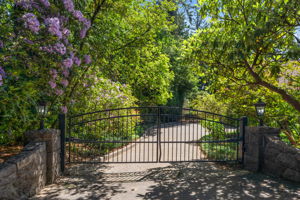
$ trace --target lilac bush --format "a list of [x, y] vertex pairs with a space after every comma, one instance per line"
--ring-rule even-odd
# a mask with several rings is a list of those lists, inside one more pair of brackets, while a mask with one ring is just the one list
[[67, 68], [71, 68], [73, 64], [73, 60], [70, 58], [66, 58], [68, 59], [63, 60], [62, 65], [63, 63], [63, 66]]
[[5, 73], [4, 69], [0, 66], [0, 86], [4, 85], [3, 84], [3, 80], [6, 74]]
[[68, 112], [68, 108], [65, 106], [61, 106], [61, 112], [66, 114]]
[[81, 64], [81, 59], [75, 56], [73, 59], [74, 64], [76, 64], [78, 66], [82, 65]]
[[65, 54], [67, 49], [66, 48], [64, 44], [59, 42], [55, 44], [52, 49], [53, 49], [53, 51], [62, 55], [64, 55]]
[[[24, 59], [24, 67], [37, 66], [39, 68], [31, 68], [37, 71], [33, 72], [34, 76], [39, 75], [41, 82], [48, 86], [45, 91], [41, 91], [41, 92], [49, 95], [50, 100], [52, 95], [60, 97], [58, 98], [54, 98], [57, 104], [61, 104], [60, 102], [67, 93], [74, 75], [78, 74], [76, 71], [82, 70], [83, 59], [85, 64], [91, 64], [91, 59], [88, 55], [83, 56], [78, 45], [78, 38], [82, 39], [86, 37], [87, 32], [91, 26], [91, 22], [86, 18], [80, 10], [75, 10], [75, 8], [73, 0], [63, 0], [59, 1], [45, 0], [15, 0], [18, 11], [16, 19], [21, 21], [24, 25], [24, 29], [20, 29], [21, 34], [17, 34], [22, 38], [23, 43], [29, 51], [28, 56], [32, 55], [33, 50], [35, 55], [39, 55], [39, 59], [32, 57], [32, 59]], [[4, 68], [0, 67], [0, 87], [4, 84], [5, 75], [4, 70], [6, 66], [4, 64]], [[3, 41], [0, 39], [0, 50], [4, 46]], [[64, 104], [63, 107], [62, 112], [67, 112], [67, 108]], [[26, 64], [25, 63], [30, 61], [34, 63]]]
[[53, 35], [56, 36], [60, 39], [62, 39], [62, 32], [59, 30], [61, 29], [60, 24], [59, 18], [55, 17], [51, 18], [46, 18], [44, 23], [46, 23], [44, 24], [48, 27], [48, 31]]
[[85, 55], [84, 58], [85, 65], [86, 64], [90, 64], [91, 62], [91, 57], [89, 55]]
[[40, 29], [40, 23], [37, 18], [33, 13], [27, 13], [23, 15], [22, 18], [24, 21], [25, 28], [27, 28], [31, 30], [33, 32], [37, 34]]
[[50, 4], [48, 0], [39, 0], [42, 5], [47, 8], [50, 7]]
[[56, 88], [56, 83], [52, 80], [48, 82], [50, 86], [52, 89]]
[[74, 10], [74, 4], [72, 0], [62, 0], [63, 3], [66, 10], [70, 12], [73, 12]]
[[61, 84], [65, 87], [67, 87], [69, 83], [67, 79], [63, 79], [61, 82]]

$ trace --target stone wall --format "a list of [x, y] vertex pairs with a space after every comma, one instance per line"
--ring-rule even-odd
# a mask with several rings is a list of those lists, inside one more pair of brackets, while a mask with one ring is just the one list
[[26, 138], [30, 141], [28, 145], [26, 145], [21, 153], [8, 159], [6, 162], [0, 165], [0, 199], [14, 200], [27, 199], [37, 193], [47, 184], [53, 183], [60, 173], [60, 134], [59, 130], [49, 129], [33, 131], [25, 133]]
[[47, 158], [47, 184], [50, 184], [54, 182], [57, 177], [58, 175], [59, 177], [61, 167], [60, 166], [60, 155], [61, 151], [60, 138], [60, 131], [55, 129], [43, 129], [45, 130], [34, 131], [30, 131], [26, 133], [25, 132], [25, 137], [29, 140], [27, 141], [36, 142], [46, 142]]
[[0, 165], [0, 199], [27, 199], [27, 197], [35, 194], [40, 191], [42, 187], [46, 184], [46, 143], [31, 143], [26, 145], [22, 152], [6, 161], [5, 163]]
[[245, 142], [244, 165], [245, 169], [256, 172], [259, 171], [275, 176], [287, 179], [293, 181], [300, 182], [300, 150], [288, 145], [281, 141], [278, 136], [281, 130], [277, 129], [268, 127], [246, 127], [245, 138]]
[[263, 172], [290, 180], [298, 182], [300, 182], [300, 149], [294, 148], [288, 145], [281, 141], [280, 141], [279, 137], [275, 136], [266, 136], [265, 139], [265, 146], [263, 154], [264, 158], [262, 165], [262, 170]]

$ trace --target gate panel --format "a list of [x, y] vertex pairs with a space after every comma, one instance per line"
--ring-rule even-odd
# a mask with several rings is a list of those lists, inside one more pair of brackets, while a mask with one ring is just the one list
[[146, 107], [144, 108], [138, 107], [136, 108], [131, 108], [113, 109], [73, 116], [69, 118], [67, 150], [67, 158], [69, 163], [105, 162], [116, 162], [120, 163], [133, 162], [157, 162], [158, 160], [157, 152], [158, 148], [157, 122], [158, 118], [158, 107]]
[[160, 162], [210, 161], [235, 161], [239, 160], [239, 141], [241, 140], [239, 131], [239, 120], [232, 118], [212, 113], [191, 109], [167, 107], [161, 107], [161, 132], [160, 136], [161, 152], [161, 158]]
[[205, 161], [241, 161], [243, 140], [242, 134], [243, 124], [237, 119], [208, 112], [191, 109], [172, 107], [134, 107], [128, 108], [112, 109], [72, 116], [68, 118], [68, 123], [66, 137], [66, 162], [71, 163], [141, 163], [164, 162]]

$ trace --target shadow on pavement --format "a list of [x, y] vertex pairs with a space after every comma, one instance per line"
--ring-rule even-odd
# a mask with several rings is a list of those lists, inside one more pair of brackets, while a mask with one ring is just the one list
[[[263, 174], [249, 172], [241, 169], [224, 166], [213, 163], [175, 163], [165, 167], [160, 167], [137, 171], [124, 171], [120, 170], [116, 171], [110, 169], [117, 165], [86, 165], [74, 166], [69, 169], [65, 177], [63, 177], [54, 185], [43, 190], [41, 194], [31, 199], [75, 199], [79, 200], [86, 199], [110, 199], [133, 200], [137, 199], [160, 200], [195, 200], [226, 199], [224, 200], [240, 199], [244, 200], [251, 199], [271, 199], [296, 200], [300, 199], [300, 185], [298, 184], [267, 176]], [[127, 165], [125, 164], [118, 164], [117, 169], [122, 168], [120, 165]]]
[[146, 194], [138, 194], [138, 197], [145, 199], [176, 200], [174, 199], [191, 200], [196, 200], [201, 199], [205, 200], [212, 199], [243, 199], [273, 199], [293, 200], [300, 199], [300, 184], [298, 184], [271, 177], [258, 173], [253, 173], [240, 169], [234, 169], [230, 167], [224, 167], [211, 163], [182, 163], [180, 164], [173, 164], [169, 167], [163, 168], [152, 169], [150, 174], [146, 179], [152, 180], [159, 184], [149, 188]]

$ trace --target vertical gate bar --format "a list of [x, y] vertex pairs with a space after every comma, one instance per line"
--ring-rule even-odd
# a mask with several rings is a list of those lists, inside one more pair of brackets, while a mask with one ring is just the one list
[[[136, 145], [137, 147], [136, 139], [135, 135], [136, 136], [135, 124], [136, 126], [135, 120], [133, 115], [132, 120], [134, 125], [133, 129], [134, 139], [134, 156], [135, 154], [134, 158], [135, 156], [134, 162], [137, 162], [137, 150]], [[138, 114], [137, 113], [137, 110], [136, 109], [134, 115]]]
[[59, 114], [59, 123], [60, 135], [61, 152], [60, 156], [61, 162], [61, 171], [63, 174], [65, 167], [65, 138], [66, 124], [66, 120], [65, 122], [66, 117], [65, 114]]
[[160, 162], [160, 157], [159, 159], [160, 153], [160, 119], [161, 115], [160, 111], [160, 107], [158, 107], [157, 114], [157, 162]]
[[[166, 141], [166, 137], [167, 131], [166, 133], [166, 128], [168, 128], [168, 123], [167, 118], [168, 108], [163, 109], [162, 107], [163, 112], [162, 110], [162, 112], [163, 116], [162, 114], [162, 119], [161, 123], [163, 124], [163, 131], [164, 129], [163, 134], [164, 137], [163, 141], [165, 142]], [[163, 143], [162, 153], [161, 157], [163, 157], [163, 161], [164, 161], [167, 154], [166, 149], [166, 145], [167, 147], [166, 143]], [[162, 147], [162, 144], [161, 145]]]
[[[124, 162], [124, 156], [125, 158], [124, 153], [124, 148], [126, 152], [126, 149], [127, 143], [125, 143], [126, 141], [125, 140], [126, 138], [124, 128], [124, 123], [125, 119], [124, 118], [120, 118], [122, 119], [122, 139], [123, 143], [122, 146], [123, 144], [122, 151], [122, 162]], [[124, 110], [123, 112], [122, 110], [122, 116], [123, 114]]]
[[242, 149], [241, 147], [242, 155], [242, 163], [244, 163], [244, 159], [245, 145], [245, 129], [248, 124], [248, 118], [245, 116], [244, 115], [241, 119], [240, 124], [241, 122], [240, 127], [240, 132], [242, 139]]
[[[201, 118], [202, 118], [201, 114], [203, 114], [198, 112], [200, 111], [196, 111], [198, 117], [197, 120], [197, 125], [196, 130], [198, 135], [199, 133], [199, 125], [200, 127], [200, 135], [201, 141], [203, 140], [202, 137], [202, 132], [203, 130]], [[200, 148], [201, 150], [200, 146], [195, 149], [196, 153], [195, 151], [196, 156], [195, 154], [196, 158], [195, 156], [196, 160], [198, 158], [197, 156], [197, 152], [200, 150], [196, 151], [198, 150], [196, 149], [199, 149]], [[200, 160], [202, 160], [202, 156], [200, 151], [200, 157], [199, 155]], [[201, 145], [201, 143], [200, 143], [196, 144], [199, 145]]]
[[[129, 137], [130, 137], [128, 133], [129, 133], [129, 131], [128, 124], [129, 126], [128, 121], [128, 117], [129, 119], [128, 113], [129, 109], [126, 109], [126, 139], [129, 143]], [[124, 162], [128, 162], [128, 154], [129, 150], [128, 148], [125, 152], [126, 154], [125, 159], [126, 161]], [[131, 144], [127, 143], [129, 147], [129, 145]]]
[[[117, 118], [118, 120], [117, 133], [117, 137], [120, 142], [121, 143], [117, 144], [116, 150], [117, 148], [117, 162], [119, 162], [119, 153], [120, 151], [118, 150], [118, 146], [121, 145], [121, 149], [119, 150], [123, 149], [123, 139], [121, 133], [122, 135], [120, 124], [120, 120], [122, 120], [120, 117], [120, 113], [120, 109], [118, 109], [118, 115], [119, 117]], [[123, 156], [121, 151], [121, 154], [120, 159], [122, 163], [122, 159], [121, 156]]]
[[71, 128], [72, 130], [71, 123], [71, 117], [67, 118], [69, 119], [68, 122], [68, 144], [69, 142], [68, 146], [69, 150], [68, 148], [69, 152], [69, 156], [68, 159], [70, 164], [71, 162]]
[[[239, 142], [240, 134], [239, 132], [241, 131], [237, 131], [236, 136], [235, 140], [236, 139], [237, 152], [236, 155], [236, 160], [238, 163], [239, 157], [239, 146], [240, 140]], [[240, 129], [239, 128], [239, 124], [240, 120], [236, 120], [236, 130]]]

